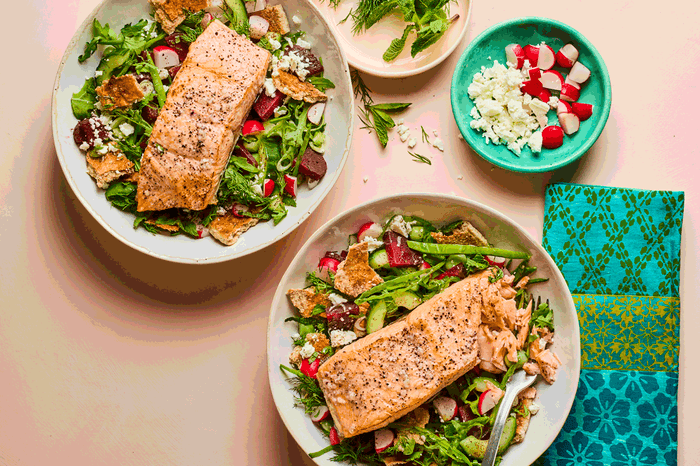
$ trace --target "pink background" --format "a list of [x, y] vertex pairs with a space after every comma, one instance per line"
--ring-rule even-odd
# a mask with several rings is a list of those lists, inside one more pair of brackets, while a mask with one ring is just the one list
[[[278, 416], [269, 392], [265, 364], [266, 323], [273, 291], [296, 250], [317, 227], [346, 208], [381, 195], [405, 191], [453, 192], [499, 209], [541, 238], [544, 187], [551, 181], [565, 181], [637, 188], [685, 190], [686, 204], [682, 249], [681, 378], [679, 408], [679, 459], [681, 465], [700, 464], [700, 399], [693, 388], [700, 384], [698, 289], [700, 171], [697, 165], [700, 64], [700, 6], [695, 2], [668, 1], [651, 9], [648, 2], [593, 0], [584, 3], [532, 0], [527, 2], [475, 0], [468, 37], [445, 63], [421, 76], [394, 81], [366, 78], [378, 101], [409, 101], [415, 104], [403, 116], [417, 137], [420, 125], [437, 130], [445, 143], [445, 153], [419, 145], [419, 152], [432, 158], [433, 166], [414, 163], [394, 134], [387, 150], [381, 151], [374, 136], [357, 129], [350, 159], [334, 190], [307, 222], [282, 242], [238, 261], [206, 266], [187, 266], [162, 262], [132, 250], [105, 232], [79, 203], [64, 180], [53, 147], [50, 123], [50, 95], [57, 66], [71, 36], [99, 0], [29, 0], [6, 3], [3, 28], [4, 64], [0, 89], [0, 303], [0, 465], [34, 464], [312, 465], [287, 433]], [[549, 16], [566, 22], [591, 39], [606, 60], [613, 85], [613, 107], [602, 137], [578, 163], [550, 174], [523, 175], [506, 172], [481, 160], [458, 137], [449, 106], [449, 82], [460, 51], [482, 30], [502, 20], [525, 15]]]

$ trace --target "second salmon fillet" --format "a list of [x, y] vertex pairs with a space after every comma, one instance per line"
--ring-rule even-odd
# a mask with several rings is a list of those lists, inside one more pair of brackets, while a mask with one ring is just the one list
[[317, 377], [338, 431], [344, 437], [350, 437], [381, 428], [412, 411], [479, 363], [477, 337], [483, 306], [482, 291], [488, 287], [488, 277], [485, 272], [464, 279], [419, 306], [406, 317], [343, 348], [320, 366]]
[[241, 127], [263, 84], [271, 59], [270, 53], [229, 29], [219, 21], [214, 21], [191, 45], [188, 54], [170, 88], [163, 108], [155, 124], [147, 147], [142, 158], [137, 194], [138, 211], [161, 210], [172, 208], [184, 208], [192, 210], [201, 210], [216, 202], [216, 193], [232, 149], [240, 133]]

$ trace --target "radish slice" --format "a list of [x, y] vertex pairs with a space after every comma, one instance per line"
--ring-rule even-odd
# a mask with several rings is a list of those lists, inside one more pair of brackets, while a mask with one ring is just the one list
[[275, 187], [275, 183], [274, 180], [270, 179], [265, 179], [263, 185], [263, 193], [264, 197], [269, 197], [273, 192]]
[[429, 269], [431, 268], [430, 264], [425, 261], [423, 261], [423, 262], [419, 268], [421, 270]]
[[307, 115], [307, 119], [313, 124], [318, 125], [322, 119], [325, 108], [325, 102], [317, 102], [309, 108]]
[[562, 88], [560, 95], [560, 99], [569, 102], [575, 102], [580, 97], [580, 92], [577, 88], [572, 85], [565, 83]]
[[520, 69], [524, 64], [525, 57], [525, 53], [522, 47], [518, 44], [508, 44], [505, 48], [507, 62], [513, 64], [516, 69]]
[[538, 80], [542, 76], [542, 72], [539, 68], [535, 67], [528, 70], [528, 75], [531, 81], [532, 80]]
[[246, 216], [242, 214], [248, 212], [249, 212], [250, 208], [246, 205], [238, 203], [235, 203], [232, 208], [231, 210], [235, 217], [243, 218]]
[[325, 405], [321, 405], [316, 408], [312, 414], [311, 412], [311, 418], [313, 422], [318, 423], [328, 418], [330, 415], [328, 407]]
[[479, 399], [478, 406], [478, 410], [481, 415], [485, 414], [495, 407], [500, 400], [503, 394], [502, 390], [496, 388], [492, 388], [482, 393]]
[[546, 44], [542, 44], [539, 48], [539, 51], [536, 66], [542, 70], [547, 70], [551, 69], [554, 65], [556, 61], [554, 52], [552, 48]]
[[153, 58], [155, 66], [160, 69], [164, 69], [179, 65], [180, 61], [178, 54], [175, 50], [167, 46], [158, 46], [153, 49]]
[[491, 255], [486, 255], [488, 256], [484, 256], [484, 258], [490, 265], [498, 267], [502, 267], [501, 268], [505, 266], [507, 262], [505, 258], [493, 256]]
[[579, 54], [578, 50], [571, 44], [566, 44], [557, 52], [556, 57], [557, 64], [565, 68], [571, 68], [578, 58]]
[[525, 51], [526, 58], [529, 62], [531, 67], [536, 67], [538, 63], [539, 47], [540, 46], [526, 45], [523, 50]]
[[584, 65], [577, 61], [572, 67], [568, 75], [569, 79], [578, 83], [584, 83], [590, 76], [590, 70]]
[[208, 228], [200, 224], [196, 225], [198, 237], [200, 239], [211, 235]]
[[543, 88], [541, 81], [537, 79], [533, 80], [524, 81], [521, 86], [521, 91], [536, 97], [540, 94]]
[[563, 113], [558, 115], [559, 121], [564, 131], [567, 135], [571, 135], [578, 131], [580, 124], [579, 118], [576, 114], [572, 113]]
[[552, 125], [545, 127], [542, 131], [543, 142], [542, 144], [544, 148], [551, 149], [555, 149], [562, 146], [563, 142], [564, 131], [561, 127]]
[[252, 39], [257, 40], [261, 39], [268, 31], [270, 26], [269, 22], [265, 19], [259, 16], [250, 16], [249, 20], [250, 30], [250, 34]]
[[214, 20], [215, 19], [213, 14], [208, 12], [207, 11], [202, 18], [201, 23], [202, 29], [206, 29]]
[[384, 428], [374, 432], [375, 442], [375, 449], [376, 453], [380, 453], [384, 451], [394, 444], [395, 435], [393, 431], [389, 429]]
[[297, 177], [285, 174], [284, 177], [285, 182], [284, 191], [291, 196], [295, 198], [297, 194]]
[[558, 104], [557, 105], [557, 114], [566, 113], [572, 113], [572, 105], [565, 101], [559, 100]]
[[242, 130], [242, 135], [244, 136], [257, 134], [264, 131], [264, 127], [262, 123], [258, 121], [254, 120], [249, 120], [244, 123]]
[[570, 105], [571, 112], [578, 116], [581, 121], [587, 120], [592, 114], [593, 108], [593, 104], [575, 102]]
[[303, 374], [307, 376], [315, 379], [320, 365], [320, 358], [316, 358], [315, 360], [311, 362], [307, 359], [303, 359], [300, 365], [300, 370]]
[[364, 238], [368, 236], [373, 238], [377, 238], [382, 234], [383, 228], [378, 223], [372, 222], [368, 222], [363, 224], [358, 231], [357, 237], [359, 242], [363, 242]]
[[574, 81], [573, 81], [567, 76], [564, 82], [564, 83], [569, 85], [572, 86], [578, 90], [582, 89], [581, 88], [581, 85], [578, 83]]
[[549, 90], [545, 89], [543, 89], [537, 97], [543, 102], [548, 103], [551, 97], [551, 94]]
[[334, 426], [330, 428], [329, 435], [330, 444], [333, 445], [338, 445], [340, 442], [340, 438]]
[[458, 406], [456, 401], [452, 398], [443, 396], [439, 396], [432, 402], [442, 422], [446, 422], [454, 418], [458, 413]]
[[562, 86], [564, 83], [564, 77], [558, 71], [554, 70], [543, 71], [541, 77], [539, 78], [544, 88], [552, 90], [561, 91]]
[[327, 270], [334, 272], [337, 272], [338, 267], [341, 262], [336, 259], [327, 257], [323, 257], [319, 262], [318, 267], [320, 271]]

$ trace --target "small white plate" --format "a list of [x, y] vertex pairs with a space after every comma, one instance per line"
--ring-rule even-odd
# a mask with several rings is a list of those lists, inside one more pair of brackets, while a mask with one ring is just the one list
[[347, 159], [352, 138], [354, 101], [347, 60], [331, 28], [311, 0], [284, 0], [284, 7], [290, 19], [294, 14], [303, 20], [298, 28], [305, 31], [314, 51], [323, 59], [325, 75], [335, 83], [335, 88], [328, 91], [330, 97], [325, 112], [327, 127], [327, 148], [325, 155], [328, 167], [327, 174], [313, 190], [301, 187], [297, 199], [297, 207], [290, 207], [287, 215], [277, 226], [271, 221], [259, 224], [245, 233], [234, 246], [226, 246], [209, 237], [198, 240], [182, 235], [171, 237], [153, 234], [142, 228], [133, 229], [134, 216], [112, 206], [90, 176], [86, 172], [85, 156], [74, 143], [72, 133], [77, 121], [72, 113], [70, 102], [72, 94], [80, 90], [86, 78], [95, 72], [99, 59], [96, 54], [83, 64], [78, 63], [78, 57], [91, 37], [91, 27], [94, 17], [117, 30], [128, 24], [150, 16], [151, 8], [147, 0], [104, 0], [81, 25], [71, 41], [62, 59], [54, 86], [52, 105], [52, 121], [54, 141], [59, 162], [70, 187], [91, 215], [114, 236], [124, 243], [146, 254], [169, 261], [185, 263], [206, 263], [226, 261], [249, 254], [272, 244], [288, 235], [312, 213], [333, 187]]
[[[443, 224], [459, 219], [469, 220], [497, 247], [515, 250], [528, 251], [531, 255], [530, 264], [538, 267], [537, 277], [549, 277], [549, 281], [538, 285], [534, 292], [543, 299], [548, 299], [554, 312], [555, 335], [553, 349], [562, 362], [555, 383], [550, 386], [541, 380], [537, 381], [539, 412], [533, 417], [523, 443], [512, 446], [504, 456], [501, 466], [530, 465], [550, 446], [563, 426], [574, 401], [580, 375], [580, 335], [577, 315], [571, 294], [561, 273], [554, 262], [541, 245], [516, 223], [490, 207], [466, 199], [447, 195], [417, 193], [387, 196], [364, 204], [342, 213], [321, 227], [301, 248], [283, 276], [274, 296], [269, 319], [267, 349], [269, 381], [276, 407], [288, 430], [305, 452], [312, 453], [327, 447], [329, 443], [302, 408], [294, 406], [294, 394], [287, 376], [280, 369], [280, 364], [289, 365], [288, 358], [292, 350], [292, 336], [299, 330], [294, 322], [285, 323], [285, 319], [297, 314], [286, 296], [287, 289], [304, 287], [306, 273], [315, 269], [320, 258], [329, 250], [344, 250], [347, 246], [347, 237], [367, 221], [382, 221], [397, 213], [416, 215], [436, 223]], [[313, 459], [320, 466], [346, 464], [331, 461], [332, 453]]]
[[450, 3], [450, 16], [458, 14], [458, 18], [439, 41], [412, 59], [410, 52], [410, 45], [415, 38], [415, 32], [410, 34], [405, 48], [398, 58], [391, 62], [385, 62], [382, 57], [392, 40], [401, 36], [406, 25], [400, 13], [390, 14], [366, 31], [354, 36], [352, 32], [352, 19], [340, 23], [359, 2], [359, 0], [342, 0], [335, 10], [327, 0], [316, 0], [321, 11], [326, 17], [330, 26], [346, 54], [351, 66], [372, 75], [390, 78], [397, 78], [417, 75], [436, 66], [447, 58], [463, 40], [468, 27], [473, 0], [458, 0], [458, 3]]

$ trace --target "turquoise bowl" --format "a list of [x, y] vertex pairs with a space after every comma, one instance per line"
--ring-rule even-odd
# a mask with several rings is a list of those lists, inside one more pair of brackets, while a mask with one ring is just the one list
[[[454, 117], [461, 133], [472, 149], [488, 161], [503, 168], [518, 172], [544, 172], [554, 170], [572, 162], [582, 156], [594, 143], [600, 135], [607, 121], [610, 112], [612, 95], [609, 73], [601, 56], [592, 44], [579, 32], [567, 25], [555, 20], [539, 17], [525, 17], [505, 21], [486, 30], [471, 42], [461, 56], [453, 75], [451, 87], [451, 102]], [[505, 47], [511, 43], [536, 45], [544, 41], [556, 51], [567, 43], [572, 43], [579, 51], [579, 61], [591, 70], [591, 76], [582, 87], [578, 102], [593, 104], [593, 115], [587, 120], [581, 122], [579, 130], [571, 136], [565, 136], [563, 145], [556, 149], [544, 149], [538, 154], [532, 153], [526, 144], [519, 157], [504, 146], [487, 143], [482, 134], [470, 127], [471, 117], [470, 112], [475, 105], [466, 92], [474, 76], [483, 66], [490, 67], [495, 59], [505, 64]], [[559, 125], [555, 109], [549, 111], [549, 124]], [[567, 70], [554, 66], [566, 76]]]

